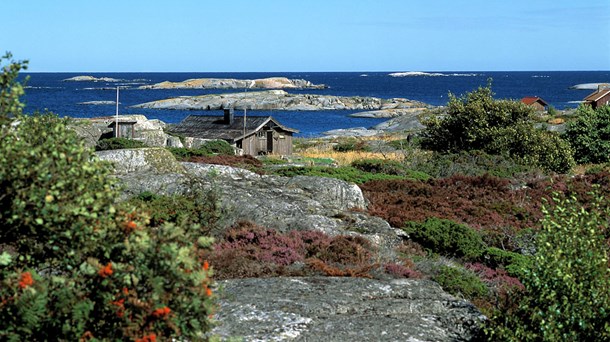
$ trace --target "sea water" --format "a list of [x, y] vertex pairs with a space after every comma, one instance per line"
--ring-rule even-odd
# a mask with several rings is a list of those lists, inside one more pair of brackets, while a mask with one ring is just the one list
[[[165, 81], [177, 82], [195, 78], [220, 78], [253, 79], [280, 76], [291, 78], [305, 79], [315, 84], [326, 84], [327, 89], [286, 90], [292, 93], [303, 93], [345, 96], [367, 96], [383, 98], [404, 98], [420, 101], [437, 106], [446, 105], [449, 92], [457, 96], [486, 85], [491, 80], [495, 98], [521, 99], [526, 96], [538, 96], [557, 109], [575, 108], [593, 89], [570, 89], [577, 84], [610, 82], [610, 71], [560, 72], [542, 72], [410, 72], [397, 74], [393, 72], [300, 72], [256, 73], [41, 73], [22, 74], [29, 77], [26, 86], [26, 94], [23, 99], [26, 104], [26, 113], [50, 111], [62, 116], [86, 118], [115, 115], [114, 104], [98, 105], [84, 105], [79, 103], [94, 101], [116, 101], [116, 86], [121, 87], [119, 114], [142, 114], [151, 119], [158, 119], [168, 123], [177, 123], [191, 114], [223, 115], [220, 111], [163, 110], [130, 108], [136, 104], [173, 97], [244, 91], [237, 89], [137, 89], [142, 85], [147, 85]], [[387, 119], [357, 118], [348, 116], [358, 111], [278, 111], [248, 111], [247, 115], [271, 115], [284, 125], [299, 130], [298, 136], [308, 137], [320, 135], [324, 131], [335, 129], [357, 127], [371, 127]], [[62, 80], [81, 75], [120, 79], [120, 82], [66, 82]], [[242, 111], [236, 111], [236, 115], [242, 115]]]

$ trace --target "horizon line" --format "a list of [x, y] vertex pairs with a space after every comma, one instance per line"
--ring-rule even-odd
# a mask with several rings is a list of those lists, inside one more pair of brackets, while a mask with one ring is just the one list
[[406, 71], [402, 70], [389, 70], [375, 71], [371, 70], [339, 71], [341, 70], [327, 71], [296, 70], [292, 71], [30, 71], [26, 69], [21, 71], [21, 73], [389, 73], [412, 72], [437, 73], [446, 73], [450, 72], [457, 73], [474, 73], [497, 72], [610, 72], [610, 69], [606, 70], [600, 69], [582, 69], [560, 70], [537, 70], [533, 69], [523, 70], [424, 70], [410, 70]]

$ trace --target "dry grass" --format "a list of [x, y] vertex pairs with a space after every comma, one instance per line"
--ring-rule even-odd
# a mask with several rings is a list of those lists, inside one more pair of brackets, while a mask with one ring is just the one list
[[380, 152], [358, 151], [339, 152], [334, 150], [331, 145], [318, 146], [307, 148], [298, 154], [306, 158], [332, 158], [340, 166], [345, 166], [350, 165], [353, 161], [365, 159], [378, 159], [402, 161], [404, 160], [405, 156], [404, 152], [400, 151], [394, 152]]

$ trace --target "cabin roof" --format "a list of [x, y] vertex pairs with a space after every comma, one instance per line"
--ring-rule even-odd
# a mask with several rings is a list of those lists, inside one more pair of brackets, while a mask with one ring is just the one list
[[599, 100], [610, 93], [610, 89], [600, 89], [602, 90], [598, 90], [587, 96], [584, 100], [585, 101], [587, 101], [594, 102]]
[[233, 122], [229, 124], [223, 116], [197, 115], [190, 115], [181, 122], [181, 123], [170, 128], [170, 132], [190, 137], [206, 139], [220, 139], [233, 141], [242, 139], [246, 136], [253, 134], [260, 130], [266, 125], [270, 125], [286, 132], [298, 133], [298, 130], [281, 125], [277, 120], [270, 116], [263, 117], [261, 116], [250, 116], [246, 117], [245, 134], [244, 136], [244, 117], [234, 117]]
[[541, 98], [534, 96], [530, 96], [532, 97], [525, 97], [521, 99], [521, 103], [522, 102], [527, 105], [530, 105], [537, 102], [541, 103], [543, 106], [547, 106], [549, 104]]

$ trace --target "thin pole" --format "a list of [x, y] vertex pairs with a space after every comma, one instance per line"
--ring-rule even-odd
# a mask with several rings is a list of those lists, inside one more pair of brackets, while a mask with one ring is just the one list
[[247, 105], [245, 101], [246, 100], [247, 86], [244, 90], [244, 102], [243, 100], [244, 106], [244, 111], [243, 128], [243, 141], [245, 141], [246, 129], [246, 109]]
[[115, 129], [116, 129], [115, 134], [116, 138], [120, 137], [119, 136], [119, 88], [117, 85], [116, 94], [116, 116]]
[[246, 106], [247, 108], [246, 97], [247, 89], [251, 87], [255, 84], [255, 82], [251, 80], [248, 86], [245, 88], [244, 93], [244, 114], [243, 133], [243, 138], [245, 141], [246, 129]]

